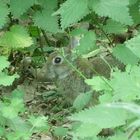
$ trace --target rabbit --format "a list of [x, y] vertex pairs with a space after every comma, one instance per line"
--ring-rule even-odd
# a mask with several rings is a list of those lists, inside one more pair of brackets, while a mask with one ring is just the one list
[[[103, 59], [99, 57], [95, 57], [91, 59], [88, 59], [79, 57], [74, 60], [72, 60], [70, 53], [65, 57], [64, 57], [57, 51], [51, 54], [50, 54], [47, 60], [47, 61], [41, 69], [37, 70], [36, 75], [37, 80], [40, 81], [53, 81], [56, 85], [58, 89], [57, 92], [62, 95], [67, 103], [71, 105], [74, 101], [78, 95], [86, 92], [90, 90], [90, 87], [84, 82], [85, 78], [91, 78], [96, 75], [104, 76], [109, 79], [111, 70], [110, 68]], [[104, 57], [104, 59], [112, 66], [118, 66], [120, 69], [122, 66], [115, 58], [110, 55]], [[76, 70], [76, 69], [84, 75], [84, 77], [81, 76]], [[74, 70], [72, 66], [76, 67], [75, 68]]]

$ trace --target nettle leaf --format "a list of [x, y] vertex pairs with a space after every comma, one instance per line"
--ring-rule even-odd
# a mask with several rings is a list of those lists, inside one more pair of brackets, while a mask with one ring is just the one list
[[128, 137], [126, 135], [122, 134], [118, 134], [110, 137], [109, 138], [108, 140], [128, 140]]
[[54, 134], [57, 136], [62, 136], [60, 137], [65, 136], [66, 136], [67, 132], [68, 132], [68, 128], [61, 127], [58, 127], [54, 128]]
[[139, 10], [140, 6], [140, 2], [138, 0], [138, 2], [130, 6], [130, 10], [128, 11], [130, 11], [130, 15], [131, 15], [133, 20], [135, 24], [139, 24], [140, 22], [140, 8]]
[[0, 64], [1, 62], [0, 69], [0, 73], [4, 68], [9, 67], [10, 63], [8, 60], [8, 58], [4, 56], [0, 56]]
[[31, 128], [31, 126], [27, 123], [28, 122], [23, 119], [23, 118], [16, 116], [18, 117], [12, 118], [9, 122], [10, 129], [11, 127], [14, 131], [18, 132], [22, 132], [23, 136], [24, 134], [28, 135], [30, 134], [27, 134]]
[[19, 78], [19, 75], [15, 74], [11, 76], [9, 76], [5, 73], [4, 72], [0, 72], [0, 85], [7, 86], [12, 85], [13, 81], [17, 78]]
[[109, 81], [105, 78], [102, 76], [95, 76], [91, 79], [86, 79], [85, 81], [88, 85], [92, 86], [93, 90], [100, 91], [105, 90], [110, 91], [108, 90], [112, 90], [109, 85]]
[[125, 101], [131, 101], [135, 100], [140, 99], [140, 93], [139, 95], [140, 87], [140, 67], [136, 66], [132, 66], [130, 70], [125, 72], [115, 72], [111, 73], [112, 77], [111, 81], [110, 82], [113, 89], [113, 95], [114, 93], [113, 100], [118, 101], [118, 100]]
[[32, 124], [33, 128], [38, 128], [42, 129], [40, 128], [47, 129], [49, 128], [48, 123], [48, 117], [42, 116], [36, 116], [38, 117], [34, 116], [30, 116], [29, 120], [28, 121]]
[[16, 48], [14, 49], [28, 47], [32, 45], [33, 44], [33, 40], [32, 39], [29, 35], [26, 29], [27, 28], [22, 27], [24, 26], [17, 25], [15, 25], [11, 27], [10, 31], [9, 31], [2, 35], [2, 37], [0, 39], [0, 45], [5, 47]]
[[71, 25], [71, 24], [75, 23], [80, 20], [89, 13], [88, 4], [88, 0], [68, 0], [62, 4], [60, 8], [61, 9], [59, 9], [53, 14], [56, 15], [60, 14], [61, 16], [61, 25], [62, 29], [64, 29]]
[[52, 16], [53, 11], [51, 10], [45, 9], [39, 12], [36, 12], [34, 16], [33, 15], [34, 24], [40, 28], [46, 31], [52, 32], [53, 33], [57, 33], [59, 30], [58, 20], [57, 16]]
[[7, 3], [5, 3], [2, 1], [0, 1], [0, 28], [2, 28], [7, 21], [8, 13], [9, 15], [9, 10], [6, 4]]
[[18, 113], [23, 111], [24, 107], [23, 100], [21, 100], [18, 98], [13, 98], [12, 100], [11, 98], [11, 103], [9, 104], [5, 104], [3, 103], [2, 107], [1, 105], [1, 112], [3, 116], [9, 119], [12, 119], [18, 116]]
[[129, 4], [132, 5], [133, 5], [139, 0], [132, 0], [134, 1], [130, 0], [129, 0]]
[[96, 49], [96, 36], [94, 32], [92, 31], [88, 31], [88, 33], [87, 31], [81, 39], [80, 38], [79, 45], [74, 47], [76, 48], [72, 49], [75, 50], [76, 50], [77, 55], [83, 55], [88, 53], [92, 50]]
[[10, 0], [10, 6], [11, 12], [14, 16], [15, 17], [19, 17], [28, 10], [31, 6], [35, 4], [36, 0], [23, 0], [25, 1], [21, 0]]
[[127, 32], [127, 27], [118, 22], [114, 21], [110, 19], [108, 20], [107, 21], [106, 25], [103, 26], [104, 31], [106, 31], [108, 33], [121, 34]]
[[[95, 124], [95, 128], [97, 126], [101, 128], [107, 128], [116, 127], [122, 125], [124, 125], [126, 120], [128, 116], [127, 112], [125, 110], [118, 108], [109, 108], [103, 105], [97, 105], [99, 106], [95, 106], [85, 110], [78, 113], [76, 113], [69, 117], [69, 119], [75, 121], [79, 121], [83, 123], [91, 123]], [[111, 120], [113, 121], [110, 121]]]
[[139, 59], [131, 50], [124, 45], [122, 44], [118, 45], [117, 46], [113, 48], [113, 56], [115, 56], [118, 60], [124, 64], [129, 64], [134, 65], [138, 63]]
[[106, 0], [108, 1], [104, 0], [91, 0], [90, 4], [91, 4], [93, 12], [94, 10], [95, 12], [96, 13], [101, 16], [104, 16], [109, 17], [116, 21], [126, 25], [132, 25], [133, 23], [131, 16], [129, 14], [129, 10], [128, 6], [129, 4], [129, 0]]
[[39, 0], [38, 2], [41, 6], [42, 7], [49, 10], [56, 10], [56, 9], [58, 6], [58, 1], [56, 0]]
[[75, 132], [75, 134], [76, 136], [81, 138], [92, 137], [92, 138], [96, 137], [97, 134], [99, 134], [99, 132], [103, 129], [97, 126], [93, 123], [84, 123], [80, 125], [81, 126], [77, 128]]
[[74, 105], [72, 106], [78, 110], [80, 110], [84, 108], [89, 102], [91, 100], [92, 94], [91, 92], [86, 92], [88, 93], [82, 93], [78, 95], [73, 104]]
[[140, 58], [140, 46], [139, 48], [140, 44], [140, 35], [136, 36], [129, 40], [125, 42], [125, 46], [133, 52], [136, 56]]

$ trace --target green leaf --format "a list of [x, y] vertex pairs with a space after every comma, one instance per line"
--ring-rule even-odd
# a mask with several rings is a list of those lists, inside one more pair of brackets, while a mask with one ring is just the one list
[[9, 122], [8, 120], [9, 127], [13, 130], [17, 132], [22, 132], [22, 135], [23, 133], [29, 135], [27, 134], [31, 128], [31, 126], [29, 126], [29, 125], [26, 121], [19, 117], [14, 117], [16, 118], [12, 118]]
[[62, 136], [60, 137], [65, 136], [66, 136], [68, 129], [69, 128], [60, 127], [56, 127], [58, 128], [54, 128], [54, 134], [57, 136]]
[[131, 50], [124, 45], [120, 45], [122, 44], [118, 45], [117, 46], [113, 48], [113, 56], [115, 56], [118, 60], [124, 64], [129, 64], [134, 65], [138, 63], [139, 59]]
[[58, 20], [57, 16], [52, 16], [53, 11], [51, 10], [45, 9], [40, 12], [36, 12], [34, 16], [33, 15], [34, 24], [40, 28], [46, 31], [52, 32], [53, 33], [57, 33], [59, 30]]
[[4, 25], [5, 23], [6, 25], [8, 14], [9, 14], [9, 10], [7, 5], [5, 5], [7, 4], [2, 1], [0, 1], [0, 27], [1, 29]]
[[94, 10], [95, 12], [96, 13], [101, 16], [109, 17], [116, 21], [126, 25], [132, 25], [133, 23], [131, 16], [129, 15], [129, 11], [128, 7], [129, 3], [129, 0], [106, 0], [108, 1], [104, 0], [91, 0], [90, 4], [91, 4], [93, 12]]
[[91, 100], [92, 94], [91, 92], [85, 92], [87, 93], [82, 93], [78, 95], [73, 104], [73, 107], [77, 109], [78, 110], [80, 110], [84, 108], [89, 102]]
[[6, 103], [3, 103], [2, 107], [1, 105], [1, 110], [2, 116], [3, 116], [8, 119], [12, 119], [18, 116], [18, 113], [24, 111], [24, 107], [23, 100], [17, 98], [13, 98], [12, 100], [11, 98], [11, 103], [7, 105]]
[[[73, 120], [74, 121], [79, 121], [83, 123], [92, 123], [101, 128], [107, 128], [116, 127], [122, 125], [124, 125], [127, 118], [127, 113], [123, 109], [117, 108], [109, 108], [103, 105], [97, 105], [99, 106], [92, 107], [83, 111], [82, 111], [78, 113], [76, 113], [69, 117], [69, 119]], [[110, 121], [111, 120], [113, 121]]]
[[109, 87], [108, 80], [107, 79], [101, 76], [95, 76], [91, 79], [86, 79], [85, 81], [88, 85], [92, 86], [93, 90], [98, 91], [107, 90], [107, 91], [112, 89], [110, 87], [110, 85]]
[[4, 68], [9, 67], [10, 63], [8, 60], [8, 58], [4, 56], [0, 56], [0, 63], [1, 63], [0, 67], [0, 71], [2, 71]]
[[0, 137], [4, 135], [5, 134], [5, 130], [1, 125], [0, 127]]
[[24, 13], [34, 4], [35, 4], [36, 0], [24, 0], [24, 2], [21, 0], [10, 0], [10, 7], [11, 11], [14, 16], [15, 17], [19, 17]]
[[110, 137], [109, 138], [108, 140], [128, 140], [128, 137], [126, 135], [122, 134], [118, 134]]
[[19, 78], [19, 75], [15, 74], [11, 76], [9, 76], [5, 73], [4, 72], [0, 72], [0, 85], [7, 86], [12, 85], [13, 81], [17, 78]]
[[112, 78], [110, 82], [114, 92], [113, 93], [114, 95], [113, 100], [118, 101], [118, 100], [125, 101], [131, 101], [135, 100], [140, 99], [140, 93], [139, 95], [140, 87], [140, 67], [136, 66], [132, 66], [130, 70], [125, 72], [114, 72], [110, 75], [112, 75]]
[[59, 9], [53, 14], [56, 15], [60, 14], [61, 16], [61, 25], [62, 29], [64, 29], [68, 27], [72, 24], [75, 23], [80, 20], [89, 13], [88, 4], [88, 0], [68, 0], [62, 4], [60, 8], [61, 9]]
[[32, 45], [33, 43], [32, 39], [28, 34], [28, 33], [24, 27], [19, 25], [15, 25], [11, 27], [10, 31], [6, 32], [0, 39], [0, 45], [5, 47], [16, 48], [14, 49], [28, 47]]
[[[138, 0], [138, 2], [130, 6], [130, 10], [128, 11], [130, 11], [130, 15], [131, 15], [133, 20], [135, 24], [139, 24], [140, 22], [140, 12], [139, 7], [140, 3]], [[131, 0], [131, 1], [132, 1], [133, 0]]]
[[92, 138], [96, 137], [96, 135], [103, 129], [97, 126], [93, 123], [94, 124], [90, 123], [84, 123], [76, 130], [75, 134], [76, 136], [81, 138], [92, 137]]
[[41, 6], [42, 7], [45, 9], [49, 10], [47, 11], [52, 10], [50, 11], [55, 10], [56, 10], [58, 6], [58, 1], [56, 0], [39, 0], [38, 2]]
[[106, 31], [108, 33], [121, 34], [127, 32], [127, 28], [123, 25], [120, 23], [109, 19], [109, 21], [108, 19], [106, 25], [103, 26], [104, 31]]
[[76, 48], [72, 49], [77, 51], [75, 52], [79, 55], [83, 55], [89, 53], [90, 51], [95, 49], [96, 47], [96, 43], [95, 45], [96, 41], [96, 36], [94, 32], [93, 31], [89, 31], [87, 32], [86, 32], [82, 38], [81, 38], [79, 43], [80, 45], [74, 47]]
[[34, 116], [29, 116], [31, 117], [27, 120], [32, 124], [32, 130], [31, 128], [32, 132], [39, 132], [46, 131], [44, 132], [48, 131], [49, 127], [48, 122], [48, 117], [42, 116], [36, 116], [38, 117]]
[[138, 57], [140, 58], [140, 46], [139, 48], [140, 44], [140, 35], [136, 36], [129, 40], [125, 42], [125, 46], [130, 50]]

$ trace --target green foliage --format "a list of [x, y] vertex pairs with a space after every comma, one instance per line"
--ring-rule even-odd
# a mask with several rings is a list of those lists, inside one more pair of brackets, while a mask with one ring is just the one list
[[49, 12], [48, 9], [45, 9], [40, 12], [35, 13], [34, 17], [33, 18], [35, 25], [36, 25], [42, 29], [46, 31], [52, 32], [53, 33], [57, 33], [59, 31], [58, 20], [57, 16], [52, 16], [53, 11], [50, 10]]
[[90, 2], [93, 11], [95, 11], [98, 15], [103, 16], [107, 16], [113, 19], [114, 20], [126, 25], [132, 25], [133, 23], [132, 19], [129, 13], [128, 4], [129, 6], [129, 0], [122, 0], [124, 1], [118, 0], [110, 0], [106, 1], [102, 0], [91, 0], [91, 4]]
[[[0, 55], [0, 85], [3, 90], [3, 86], [9, 86], [13, 88], [12, 84], [15, 79], [20, 77], [21, 79], [27, 74], [23, 73], [21, 77], [17, 74], [22, 66], [26, 72], [25, 66], [29, 66], [27, 62], [24, 67], [20, 57], [15, 55], [19, 53], [24, 57], [32, 57], [39, 60], [43, 58], [46, 60], [46, 56], [56, 49], [69, 45], [73, 48], [66, 47], [66, 54], [71, 60], [75, 60], [79, 57], [84, 57], [89, 58], [89, 62], [94, 57], [114, 56], [118, 61], [124, 64], [126, 68], [121, 70], [117, 68], [110, 66], [109, 62], [105, 62], [109, 67], [112, 75], [108, 78], [95, 73], [92, 78], [86, 79], [86, 75], [71, 63], [70, 64], [77, 74], [85, 79], [85, 83], [91, 87], [90, 91], [79, 95], [74, 102], [72, 113], [70, 112], [72, 108], [66, 109], [62, 108], [61, 112], [57, 112], [60, 108], [61, 104], [56, 105], [58, 100], [56, 96], [52, 97], [51, 101], [47, 102], [47, 107], [51, 106], [52, 110], [47, 110], [47, 114], [51, 114], [47, 118], [38, 111], [40, 115], [35, 115], [27, 110], [24, 97], [23, 92], [18, 89], [12, 92], [10, 97], [1, 96], [0, 105], [0, 138], [11, 140], [25, 140], [30, 139], [33, 134], [46, 133], [51, 135], [52, 131], [58, 139], [89, 140], [140, 140], [140, 116], [140, 106], [139, 108], [140, 98], [139, 92], [140, 90], [140, 67], [139, 63], [140, 57], [140, 29], [139, 25], [140, 21], [140, 4], [139, 0], [23, 0], [1, 0], [0, 3]], [[94, 100], [92, 94], [98, 94], [98, 105], [85, 109], [83, 108]], [[101, 134], [102, 130], [109, 128], [113, 130], [113, 134], [110, 134], [105, 137]], [[39, 67], [43, 62], [39, 63], [35, 63], [33, 67]], [[39, 93], [39, 100], [42, 93]], [[55, 125], [52, 128], [49, 124]], [[35, 103], [37, 98], [33, 99]], [[88, 67], [85, 69], [90, 71]], [[68, 114], [69, 122], [66, 114]], [[66, 126], [62, 126], [64, 122]], [[72, 38], [76, 39], [73, 42]], [[104, 69], [101, 64], [101, 69]], [[28, 109], [30, 110], [30, 105]]]
[[88, 4], [88, 0], [67, 0], [66, 2], [62, 4], [59, 10], [55, 12], [55, 16], [56, 14], [60, 14], [61, 16], [61, 25], [62, 29], [64, 29], [70, 25], [77, 22], [78, 21], [89, 13]]
[[79, 39], [79, 45], [78, 46], [74, 46], [76, 47], [72, 50], [76, 51], [77, 55], [83, 55], [88, 53], [92, 50], [95, 50], [96, 46], [95, 42], [96, 40], [96, 36], [94, 32], [90, 31], [89, 32], [85, 32], [85, 33], [80, 35], [82, 36], [83, 35], [83, 37], [81, 37], [80, 41]]
[[6, 3], [5, 3], [2, 1], [0, 1], [0, 20], [1, 18], [0, 23], [0, 28], [2, 28], [6, 22], [7, 21], [7, 17], [9, 13], [8, 7], [7, 7]]
[[10, 63], [7, 59], [8, 58], [4, 56], [0, 56], [0, 60], [1, 64], [0, 66], [0, 70], [1, 72], [4, 68], [9, 67]]
[[0, 39], [0, 45], [5, 47], [16, 48], [14, 49], [28, 47], [32, 45], [33, 42], [31, 37], [29, 36], [26, 30], [23, 26], [15, 25], [16, 26], [12, 26], [10, 30], [11, 31], [6, 32]]
[[68, 128], [60, 127], [56, 127], [58, 128], [54, 128], [54, 134], [57, 136], [62, 136], [60, 137], [65, 136], [66, 136], [67, 132], [68, 132]]
[[[48, 130], [48, 125], [47, 120], [48, 118], [44, 116], [37, 116], [39, 117], [32, 116], [28, 116], [29, 118], [24, 119], [21, 117], [26, 110], [24, 104], [23, 97], [21, 96], [14, 96], [12, 97], [5, 98], [5, 100], [0, 102], [0, 119], [1, 117], [0, 126], [0, 134], [1, 138], [4, 138], [10, 140], [17, 140], [21, 139], [25, 140], [30, 139], [33, 133], [38, 132], [43, 132], [43, 131], [47, 132]], [[22, 94], [22, 91], [18, 89], [12, 93], [17, 93], [20, 95]], [[8, 129], [5, 128], [8, 127]]]
[[17, 78], [19, 78], [19, 75], [15, 74], [11, 75], [6, 75], [8, 74], [4, 71], [3, 70], [8, 67], [9, 67], [10, 63], [8, 62], [7, 57], [3, 56], [0, 56], [0, 60], [1, 64], [0, 69], [0, 85], [7, 86], [12, 85], [13, 81]]
[[[21, 0], [10, 0], [10, 10], [14, 17], [19, 17], [24, 13], [34, 4], [35, 4], [35, 1], [37, 0], [25, 0], [24, 2]], [[22, 7], [21, 5], [22, 3]]]
[[125, 42], [126, 47], [131, 50], [131, 52], [135, 54], [136, 56], [140, 58], [139, 48], [140, 40], [140, 35], [137, 36]]
[[82, 93], [78, 96], [77, 97], [74, 102], [73, 105], [74, 109], [75, 107], [77, 111], [78, 109], [78, 111], [82, 109], [88, 104], [91, 99], [92, 95], [91, 92], [87, 92], [89, 93]]
[[113, 48], [113, 55], [119, 60], [123, 63], [125, 64], [129, 64], [133, 65], [137, 64], [139, 60], [138, 56], [137, 56], [128, 48], [124, 45], [120, 44], [118, 45], [117, 46]]
[[107, 20], [107, 22], [105, 26], [103, 26], [104, 31], [106, 31], [108, 33], [121, 34], [127, 32], [127, 28], [118, 22], [116, 22], [112, 20], [108, 19], [110, 20]]

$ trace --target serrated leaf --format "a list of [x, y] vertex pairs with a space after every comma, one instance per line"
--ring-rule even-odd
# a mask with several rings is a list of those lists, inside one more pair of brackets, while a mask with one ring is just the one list
[[23, 119], [19, 117], [14, 117], [16, 118], [12, 118], [9, 122], [9, 124], [10, 128], [11, 128], [15, 131], [21, 132], [28, 133], [31, 128], [31, 126], [29, 126], [29, 124]]
[[58, 128], [54, 128], [54, 134], [57, 136], [61, 136], [61, 137], [66, 135], [68, 130], [68, 128], [60, 127], [56, 127]]
[[80, 20], [89, 13], [88, 4], [88, 0], [68, 0], [62, 4], [60, 8], [61, 9], [59, 9], [53, 14], [56, 15], [60, 14], [61, 16], [61, 25], [62, 29], [64, 29], [71, 25], [71, 24], [75, 23]]
[[4, 56], [0, 56], [0, 63], [1, 63], [0, 67], [0, 71], [2, 71], [4, 68], [9, 67], [10, 63], [8, 60], [8, 58]]
[[58, 1], [56, 0], [39, 0], [38, 2], [41, 6], [42, 7], [45, 9], [49, 10], [53, 11], [51, 10], [56, 10], [56, 9], [58, 6]]
[[89, 53], [90, 51], [95, 49], [96, 47], [96, 43], [95, 45], [96, 41], [96, 36], [94, 32], [93, 31], [89, 31], [83, 35], [85, 36], [81, 38], [79, 43], [80, 45], [74, 47], [76, 48], [72, 49], [77, 51], [75, 52], [79, 55], [83, 55]]
[[[92, 107], [83, 111], [82, 111], [78, 113], [73, 114], [69, 119], [76, 121], [79, 121], [83, 123], [92, 123], [96, 125], [101, 128], [107, 128], [116, 127], [122, 125], [124, 125], [127, 118], [127, 112], [122, 109], [114, 108], [110, 108], [106, 107], [103, 105], [97, 105], [99, 106]], [[113, 121], [110, 121], [111, 120]]]
[[109, 85], [109, 81], [105, 78], [101, 76], [95, 76], [91, 79], [86, 79], [85, 81], [88, 85], [92, 86], [93, 90], [99, 91], [106, 90], [111, 90], [110, 86]]
[[88, 92], [89, 93], [83, 93], [79, 94], [79, 97], [78, 95], [73, 104], [73, 107], [77, 109], [78, 110], [80, 110], [84, 108], [89, 102], [92, 96], [92, 93]]
[[57, 16], [52, 16], [53, 11], [45, 9], [40, 12], [35, 12], [37, 13], [33, 16], [34, 24], [40, 28], [46, 31], [52, 32], [53, 33], [57, 33], [59, 30], [58, 20]]
[[43, 127], [48, 127], [47, 124], [48, 117], [43, 116], [39, 116], [35, 117], [36, 116], [30, 116], [29, 121], [33, 126], [34, 127], [38, 128]]
[[127, 28], [123, 25], [118, 22], [114, 21], [109, 19], [109, 21], [108, 19], [106, 25], [103, 26], [104, 31], [106, 31], [108, 33], [121, 34], [127, 32]]
[[92, 138], [96, 137], [96, 135], [103, 129], [99, 127], [94, 124], [90, 123], [85, 123], [81, 124], [81, 126], [76, 130], [75, 134], [76, 136], [81, 138], [92, 137]]
[[125, 45], [117, 45], [117, 46], [113, 48], [113, 54], [118, 60], [124, 64], [129, 64], [133, 65], [138, 63], [139, 59], [129, 48], [125, 47]]
[[9, 31], [2, 35], [2, 37], [0, 39], [0, 45], [5, 47], [16, 48], [14, 49], [28, 47], [32, 45], [33, 43], [32, 39], [29, 35], [26, 29], [27, 28], [22, 27], [24, 26], [14, 25], [16, 26], [12, 26], [10, 30], [11, 31]]
[[10, 0], [10, 7], [11, 11], [14, 16], [15, 17], [19, 17], [24, 13], [34, 4], [35, 4], [36, 0], [23, 0], [25, 1], [21, 0]]
[[24, 107], [23, 100], [21, 100], [17, 98], [13, 98], [11, 101], [11, 103], [7, 105], [8, 104], [3, 104], [3, 106], [1, 108], [1, 112], [3, 116], [9, 119], [12, 119], [18, 116], [18, 113], [23, 111]]
[[129, 12], [130, 10], [130, 15], [131, 15], [133, 20], [135, 24], [139, 24], [140, 22], [140, 10], [139, 9], [140, 5], [139, 7], [140, 3], [138, 0], [138, 2], [132, 5], [131, 5], [129, 9], [130, 9]]
[[113, 99], [115, 101], [121, 100], [122, 101], [131, 101], [135, 100], [140, 99], [140, 93], [139, 95], [140, 87], [140, 67], [136, 66], [135, 66], [131, 67], [131, 68], [129, 72], [115, 72], [111, 73], [112, 77], [111, 81], [110, 82], [112, 87], [114, 91], [113, 94], [114, 94]]
[[108, 1], [104, 0], [91, 0], [90, 4], [91, 4], [93, 12], [94, 10], [95, 12], [96, 13], [101, 16], [109, 17], [116, 21], [126, 25], [132, 25], [133, 23], [133, 21], [130, 15], [129, 16], [129, 11], [128, 7], [129, 3], [129, 0], [106, 0]]
[[7, 6], [6, 3], [5, 3], [2, 1], [0, 1], [0, 28], [2, 28], [6, 22], [7, 16], [8, 18], [9, 10]]
[[109, 137], [109, 139], [107, 140], [128, 140], [127, 136], [123, 134], [119, 134]]
[[140, 35], [136, 36], [129, 40], [125, 42], [125, 46], [130, 50], [138, 57], [140, 58], [140, 46], [139, 48], [140, 44]]
[[11, 76], [9, 76], [3, 72], [0, 72], [0, 85], [7, 86], [12, 85], [13, 81], [17, 78], [19, 78], [19, 75], [15, 74]]

